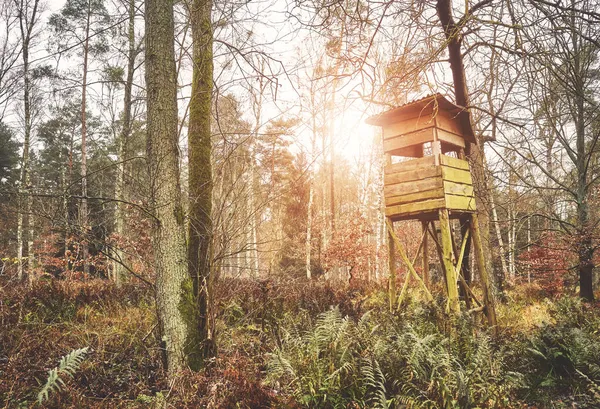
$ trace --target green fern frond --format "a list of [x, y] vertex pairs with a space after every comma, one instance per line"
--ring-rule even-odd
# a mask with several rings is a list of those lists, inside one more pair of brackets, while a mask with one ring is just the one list
[[41, 404], [49, 398], [49, 394], [54, 391], [59, 391], [64, 384], [63, 378], [62, 380], [60, 376], [65, 375], [72, 377], [79, 368], [89, 351], [89, 347], [84, 347], [84, 348], [73, 350], [68, 354], [62, 357], [58, 366], [48, 371], [48, 377], [45, 384], [38, 394], [38, 403]]
[[381, 369], [379, 362], [373, 358], [364, 358], [362, 367], [361, 368], [361, 373], [364, 382], [368, 387], [369, 392], [368, 395], [368, 400], [370, 403], [370, 407], [381, 409], [387, 409], [389, 406], [389, 402], [387, 398], [387, 393], [385, 385], [386, 378]]
[[596, 383], [592, 379], [582, 372], [580, 370], [576, 369], [575, 371], [581, 378], [585, 380], [588, 385], [588, 388], [591, 395], [596, 402], [600, 403], [600, 384]]

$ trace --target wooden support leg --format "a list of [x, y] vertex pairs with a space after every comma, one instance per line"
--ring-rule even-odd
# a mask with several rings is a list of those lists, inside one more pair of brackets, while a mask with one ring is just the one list
[[480, 273], [483, 291], [483, 301], [488, 322], [491, 327], [492, 327], [494, 334], [497, 334], [497, 322], [494, 297], [491, 283], [489, 275], [486, 269], [486, 265], [480, 235], [477, 215], [473, 214], [471, 219], [470, 226], [476, 259]]
[[[463, 261], [460, 269], [466, 282], [470, 285], [472, 280], [472, 276], [471, 272], [470, 263], [471, 237], [468, 237], [467, 239]], [[470, 216], [462, 215], [459, 220], [461, 227], [461, 235], [463, 238], [468, 235], [469, 230], [470, 220]]]
[[460, 307], [458, 295], [457, 280], [455, 265], [455, 260], [450, 229], [449, 216], [447, 208], [439, 211], [440, 229], [442, 246], [442, 261], [445, 267], [446, 279], [447, 285], [448, 303], [449, 309], [452, 313], [457, 314], [460, 312]]
[[423, 235], [422, 244], [423, 242], [422, 257], [422, 272], [423, 280], [426, 286], [426, 287], [430, 288], [429, 262], [428, 253], [429, 252], [428, 245], [428, 233], [427, 235], [428, 227], [428, 222], [424, 221], [422, 223]]
[[441, 262], [443, 259], [443, 253], [441, 245], [438, 239], [436, 230], [435, 229], [435, 224], [433, 221], [431, 224], [431, 229], [427, 228], [430, 236], [434, 242], [435, 244], [436, 251], [438, 255], [438, 259], [439, 259], [441, 263], [441, 267], [443, 271], [442, 275], [444, 280], [445, 285], [447, 285], [447, 276], [445, 272], [446, 267], [443, 262]]
[[466, 306], [467, 310], [471, 309], [471, 303], [468, 285], [462, 271], [462, 266], [464, 258], [466, 255], [466, 251], [467, 243], [470, 239], [469, 230], [467, 230], [463, 237], [458, 259], [456, 265], [456, 273], [460, 283], [459, 290], [459, 297], [464, 299]]
[[[388, 278], [389, 276], [388, 287], [389, 303], [390, 311], [394, 311], [394, 305], [396, 298], [396, 263], [395, 256], [396, 252], [394, 239], [391, 233], [388, 228], [388, 261], [389, 271]], [[388, 218], [388, 227], [392, 226], [393, 229], [393, 222]]]
[[[477, 305], [481, 306], [483, 305], [477, 298], [470, 288], [470, 287], [466, 285], [466, 283], [464, 279], [460, 273], [458, 275], [459, 280], [463, 283], [463, 284], [468, 291], [471, 297], [475, 302]], [[443, 258], [443, 252], [438, 240], [437, 239], [429, 229], [429, 231], [430, 235], [435, 243], [439, 258], [441, 261]]]

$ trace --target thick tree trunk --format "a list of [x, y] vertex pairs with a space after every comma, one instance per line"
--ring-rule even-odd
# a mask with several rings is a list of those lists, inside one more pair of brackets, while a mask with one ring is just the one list
[[[124, 97], [123, 124], [118, 143], [119, 148], [115, 192], [116, 205], [115, 214], [115, 232], [119, 240], [124, 234], [124, 230], [125, 220], [123, 198], [124, 200], [124, 189], [125, 157], [127, 153], [127, 144], [131, 131], [132, 120], [131, 116], [132, 102], [132, 94], [133, 78], [135, 67], [136, 50], [135, 45], [135, 0], [129, 0], [129, 7], [128, 12], [129, 16], [128, 31], [128, 57], [127, 76], [125, 84]], [[126, 270], [122, 263], [125, 262], [125, 255], [117, 243], [115, 251], [115, 257], [116, 261], [113, 264], [114, 279], [117, 285], [120, 285], [122, 279], [125, 275]]]
[[185, 317], [187, 303], [192, 297], [192, 286], [188, 274], [188, 260], [186, 246], [184, 212], [181, 199], [179, 167], [177, 88], [174, 48], [174, 21], [172, 0], [147, 0], [145, 14], [146, 52], [147, 122], [147, 151], [151, 190], [151, 203], [154, 214], [153, 233], [153, 242], [156, 276], [157, 307], [161, 332], [163, 337], [168, 373], [171, 379], [185, 366], [185, 345], [188, 332], [188, 327]]
[[[453, 80], [456, 105], [467, 108], [458, 115], [462, 122], [470, 125], [470, 115], [468, 108], [470, 104], [463, 59], [461, 51], [462, 43], [461, 27], [457, 25], [453, 17], [451, 0], [437, 0], [436, 7], [437, 13], [446, 38], [450, 64]], [[470, 161], [472, 165], [473, 182], [475, 191], [479, 218], [479, 226], [482, 250], [488, 271], [492, 271], [491, 266], [491, 253], [489, 235], [489, 217], [486, 212], [488, 201], [488, 192], [485, 174], [485, 160], [482, 140], [477, 144], [470, 144], [467, 148], [467, 153], [470, 157]]]
[[589, 230], [589, 209], [586, 190], [582, 181], [581, 172], [580, 175], [580, 185], [578, 191], [578, 202], [577, 211], [579, 231], [576, 238], [576, 248], [578, 256], [578, 267], [580, 286], [580, 297], [588, 301], [594, 301], [593, 284], [593, 270], [595, 266], [593, 259], [594, 249], [591, 234]]
[[212, 346], [209, 334], [209, 312], [211, 290], [213, 278], [211, 273], [212, 255], [212, 167], [211, 118], [213, 74], [213, 55], [212, 51], [213, 37], [211, 18], [212, 0], [194, 0], [191, 5], [190, 16], [192, 29], [194, 66], [189, 119], [188, 149], [189, 155], [189, 193], [190, 197], [189, 248], [189, 272], [193, 282], [194, 296], [197, 304], [195, 333], [191, 333], [189, 346], [190, 351], [189, 362], [193, 370], [202, 367], [203, 359], [211, 353]]
[[593, 272], [595, 265], [593, 260], [594, 250], [592, 239], [592, 233], [590, 225], [588, 180], [588, 167], [587, 160], [590, 153], [586, 152], [585, 127], [585, 98], [586, 92], [584, 84], [585, 73], [581, 65], [581, 49], [578, 35], [572, 35], [573, 49], [573, 69], [575, 76], [574, 84], [576, 109], [575, 122], [577, 158], [576, 166], [577, 172], [577, 214], [578, 230], [576, 240], [576, 245], [578, 256], [578, 267], [580, 282], [580, 297], [588, 301], [594, 301], [593, 284]]
[[595, 266], [593, 259], [594, 250], [589, 223], [589, 208], [588, 197], [585, 147], [585, 138], [583, 92], [577, 103], [578, 116], [576, 124], [578, 160], [577, 167], [578, 174], [577, 189], [577, 218], [579, 230], [576, 237], [576, 248], [578, 255], [578, 267], [580, 282], [580, 297], [588, 301], [594, 301], [593, 284], [593, 270]]

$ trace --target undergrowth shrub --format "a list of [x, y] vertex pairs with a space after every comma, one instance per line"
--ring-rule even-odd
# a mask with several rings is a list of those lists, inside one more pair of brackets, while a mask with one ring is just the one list
[[600, 382], [600, 319], [598, 314], [594, 312], [594, 307], [584, 304], [579, 298], [564, 296], [551, 305], [550, 311], [553, 322], [544, 324], [538, 331], [522, 340], [520, 348], [526, 351], [520, 351], [517, 342], [513, 343], [513, 352], [516, 356], [515, 361], [519, 363], [523, 372], [527, 374], [529, 387], [527, 394], [535, 401], [546, 402], [565, 396], [573, 396], [580, 407], [600, 407], [600, 397], [598, 386]]
[[118, 288], [110, 281], [97, 279], [85, 281], [76, 281], [51, 279], [36, 281], [31, 289], [23, 285], [11, 287], [0, 286], [0, 297], [5, 303], [0, 313], [3, 322], [48, 323], [64, 322], [75, 319], [78, 309], [85, 306], [94, 306], [107, 311], [114, 308], [121, 308], [127, 305], [138, 305], [143, 302], [152, 304], [153, 294], [145, 284], [127, 283]]
[[285, 334], [282, 345], [270, 355], [268, 382], [292, 394], [305, 406], [328, 408], [359, 407], [382, 408], [406, 406], [412, 408], [508, 408], [521, 381], [521, 375], [507, 370], [504, 364], [502, 351], [497, 351], [486, 333], [473, 333], [473, 327], [465, 321], [460, 333], [448, 336], [436, 330], [434, 326], [408, 322], [389, 317], [385, 325], [381, 325], [382, 315], [375, 319], [369, 311], [357, 320], [343, 315], [335, 308], [320, 315], [312, 328], [303, 332], [292, 328]]
[[522, 408], [522, 401], [541, 409], [600, 408], [599, 368], [600, 316], [598, 307], [581, 303], [577, 298], [547, 299], [534, 298], [519, 288], [512, 289], [510, 304], [499, 305], [500, 336], [492, 341], [483, 327], [473, 324], [469, 316], [451, 321], [441, 310], [423, 301], [417, 292], [411, 292], [397, 312], [389, 313], [386, 291], [371, 284], [356, 282], [350, 288], [321, 282], [286, 281], [277, 279], [260, 281], [224, 279], [215, 287], [217, 355], [203, 372], [184, 372], [176, 383], [169, 383], [161, 360], [162, 354], [151, 287], [129, 284], [119, 288], [103, 280], [80, 281], [58, 280], [37, 283], [32, 289], [0, 281], [0, 400], [7, 408], [31, 406], [48, 374], [48, 359], [57, 360], [66, 352], [87, 344], [93, 351], [67, 384], [41, 406], [48, 408], [122, 407], [127, 408], [163, 407], [184, 408], [374, 408]]

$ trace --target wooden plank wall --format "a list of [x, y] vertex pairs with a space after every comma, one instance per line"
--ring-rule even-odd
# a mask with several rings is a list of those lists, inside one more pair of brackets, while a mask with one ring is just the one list
[[383, 138], [384, 152], [393, 155], [411, 157], [418, 157], [423, 156], [423, 151], [422, 147], [424, 143], [433, 141], [434, 137], [434, 129], [435, 123], [431, 116], [418, 112], [412, 112], [401, 120], [383, 127]]
[[472, 212], [476, 210], [475, 203], [475, 199], [471, 175], [468, 163], [466, 160], [459, 159], [444, 155], [441, 155], [440, 158], [446, 203], [446, 208], [452, 210], [458, 210]]
[[438, 209], [445, 208], [453, 210], [472, 211], [476, 210], [471, 177], [468, 162], [440, 154], [441, 166], [435, 166], [434, 157], [431, 156], [394, 164], [386, 166], [384, 174], [384, 191], [386, 210], [386, 217], [416, 215]]

